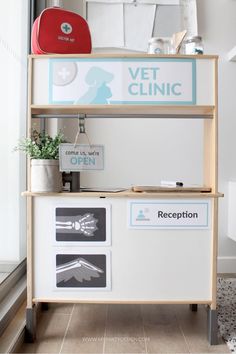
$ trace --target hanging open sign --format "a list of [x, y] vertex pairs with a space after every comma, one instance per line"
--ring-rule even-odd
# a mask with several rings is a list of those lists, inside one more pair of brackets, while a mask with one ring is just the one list
[[93, 145], [77, 144], [79, 145], [70, 144], [64, 143], [66, 144], [60, 144], [59, 151], [59, 155], [60, 171], [75, 171], [98, 170], [104, 170], [104, 145]]

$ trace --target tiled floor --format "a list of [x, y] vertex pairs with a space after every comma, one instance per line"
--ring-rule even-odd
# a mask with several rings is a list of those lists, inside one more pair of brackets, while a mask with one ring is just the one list
[[37, 329], [37, 341], [32, 344], [24, 344], [18, 352], [23, 353], [78, 353], [82, 354], [95, 353], [171, 353], [230, 353], [227, 347], [220, 338], [220, 344], [216, 346], [210, 346], [207, 341], [206, 337], [207, 329], [207, 314], [204, 306], [199, 306], [198, 312], [190, 312], [188, 305], [121, 305], [69, 304], [65, 305], [51, 304], [49, 310], [43, 313]]

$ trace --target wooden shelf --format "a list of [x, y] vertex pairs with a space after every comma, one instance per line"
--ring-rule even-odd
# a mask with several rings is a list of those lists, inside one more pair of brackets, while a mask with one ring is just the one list
[[53, 54], [39, 55], [33, 54], [29, 55], [29, 58], [40, 59], [45, 58], [43, 59], [54, 58], [107, 58], [153, 58], [151, 57], [158, 58], [183, 58], [204, 59], [218, 59], [219, 55], [209, 55], [201, 54], [197, 55], [175, 54], [157, 54], [137, 53], [139, 54], [125, 53], [120, 54], [118, 53], [94, 53], [90, 54]]
[[139, 198], [137, 199], [144, 198], [146, 199], [153, 198], [159, 199], [164, 198], [179, 198], [177, 199], [184, 198], [216, 198], [223, 197], [223, 193], [210, 193], [190, 192], [192, 193], [186, 192], [161, 192], [157, 193], [149, 192], [132, 192], [133, 191], [129, 190], [114, 193], [108, 192], [72, 192], [50, 193], [39, 193], [27, 191], [23, 192], [21, 196], [32, 197], [68, 197], [85, 198], [89, 197], [94, 198], [94, 197], [103, 198], [109, 197], [114, 198], [121, 198], [125, 197], [130, 198]]
[[74, 106], [68, 105], [31, 105], [31, 111], [32, 115], [75, 115], [80, 114], [93, 115], [97, 116], [101, 115], [105, 117], [109, 117], [112, 115], [122, 115], [125, 117], [132, 115], [138, 116], [139, 115], [147, 117], [150, 116], [162, 118], [207, 118], [212, 119], [214, 112], [214, 106], [181, 105], [177, 106], [163, 105], [141, 105], [137, 104], [138, 105], [72, 105]]
[[192, 304], [194, 301], [194, 304], [202, 304], [207, 305], [205, 304], [211, 305], [212, 301], [208, 299], [204, 299], [200, 300], [199, 299], [193, 300], [192, 299], [188, 300], [177, 300], [173, 301], [169, 300], [155, 300], [157, 301], [151, 300], [153, 301], [145, 300], [126, 300], [128, 299], [122, 300], [118, 299], [114, 300], [101, 299], [97, 300], [86, 299], [86, 300], [76, 297], [76, 298], [68, 300], [67, 299], [53, 298], [33, 298], [33, 303], [38, 303], [38, 302], [42, 303], [46, 302], [47, 303], [69, 303], [90, 304], [183, 304]]

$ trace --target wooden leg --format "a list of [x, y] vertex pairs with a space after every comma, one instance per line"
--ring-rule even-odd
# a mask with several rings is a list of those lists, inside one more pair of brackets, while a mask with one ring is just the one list
[[49, 304], [47, 302], [43, 302], [42, 304], [41, 302], [41, 310], [44, 311], [48, 311], [49, 309]]
[[36, 307], [34, 304], [32, 308], [27, 308], [26, 311], [26, 326], [25, 337], [25, 341], [29, 343], [33, 343], [35, 341], [36, 337]]
[[198, 305], [196, 304], [190, 304], [189, 306], [191, 311], [193, 312], [197, 312], [198, 308]]
[[217, 345], [218, 343], [218, 332], [217, 315], [217, 310], [215, 309], [211, 309], [209, 305], [208, 310], [208, 314], [207, 318], [208, 324], [208, 338], [210, 345]]

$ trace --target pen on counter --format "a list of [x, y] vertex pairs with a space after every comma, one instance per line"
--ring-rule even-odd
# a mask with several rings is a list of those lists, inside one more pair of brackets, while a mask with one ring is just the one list
[[174, 187], [183, 187], [183, 182], [177, 181], [161, 181], [161, 186]]

